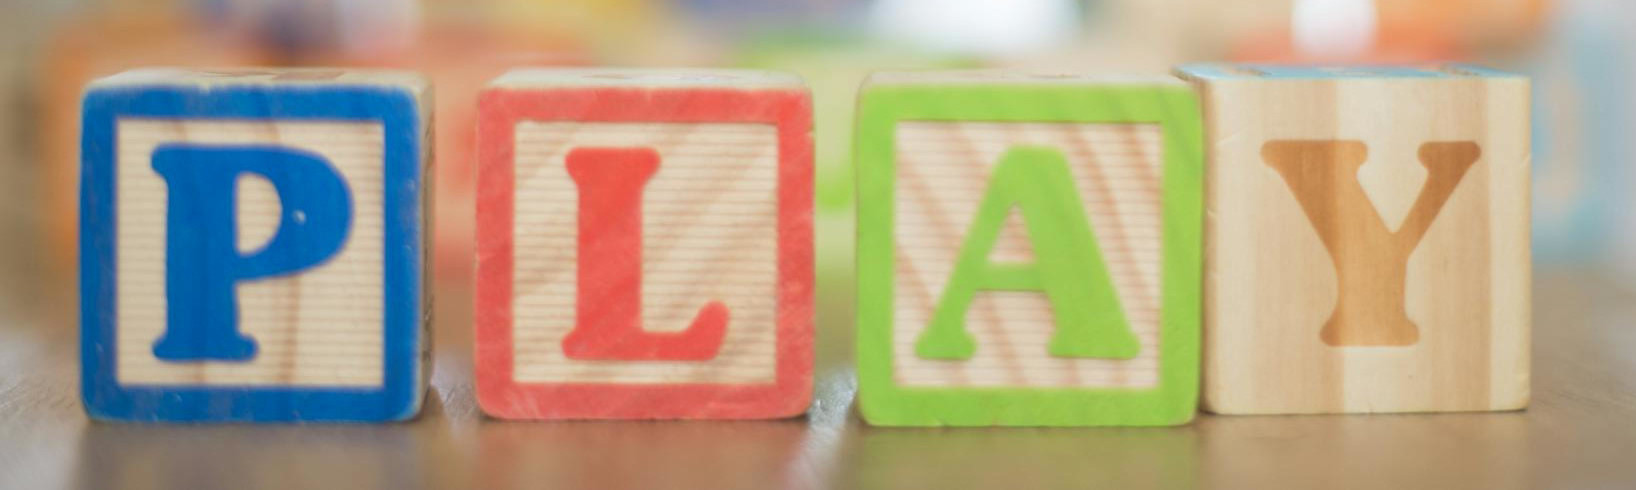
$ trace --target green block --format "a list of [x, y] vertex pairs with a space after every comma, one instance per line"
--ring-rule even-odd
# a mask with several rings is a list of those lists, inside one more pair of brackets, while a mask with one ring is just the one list
[[1199, 369], [1203, 156], [1201, 116], [1193, 89], [1176, 79], [1106, 79], [965, 72], [922, 72], [877, 74], [860, 90], [855, 145], [858, 185], [858, 369], [860, 409], [867, 423], [891, 426], [1147, 426], [1187, 424], [1196, 412]]

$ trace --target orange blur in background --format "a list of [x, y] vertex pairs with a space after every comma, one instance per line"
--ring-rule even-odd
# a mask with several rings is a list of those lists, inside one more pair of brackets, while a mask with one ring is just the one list
[[[78, 107], [81, 87], [94, 78], [141, 66], [380, 66], [414, 69], [427, 74], [435, 84], [435, 274], [439, 287], [469, 288], [473, 247], [473, 153], [475, 93], [487, 80], [513, 66], [606, 65], [667, 66], [743, 66], [792, 70], [808, 78], [817, 101], [818, 205], [820, 321], [847, 317], [850, 307], [852, 187], [848, 154], [852, 96], [860, 80], [874, 69], [985, 67], [1031, 70], [1163, 73], [1173, 64], [1203, 60], [1345, 63], [1471, 61], [1526, 72], [1542, 70], [1538, 59], [1576, 21], [1564, 12], [1617, 7], [1623, 0], [1016, 0], [562, 0], [547, 1], [268, 0], [54, 1], [22, 8], [15, 17], [30, 26], [14, 33], [29, 49], [13, 50], [5, 91], [26, 109], [9, 114], [17, 143], [3, 149], [11, 157], [6, 174], [21, 191], [3, 194], [12, 209], [0, 226], [23, 231], [0, 240], [0, 272], [37, 271], [64, 285], [72, 283], [76, 247]], [[1615, 162], [1577, 162], [1556, 167], [1542, 154], [1535, 164], [1546, 170], [1592, 175]], [[1592, 257], [1594, 237], [1568, 238], [1563, 257]], [[1592, 124], [1593, 113], [1552, 114], [1563, 126]], [[1558, 146], [1570, 149], [1596, 144], [1566, 137]], [[1535, 77], [1575, 77], [1543, 70]], [[1568, 192], [1563, 199], [1582, 199], [1584, 192]]]

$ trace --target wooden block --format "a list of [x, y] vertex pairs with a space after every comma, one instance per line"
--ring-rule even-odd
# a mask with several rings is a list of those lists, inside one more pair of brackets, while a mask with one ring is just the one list
[[1529, 388], [1530, 270], [1529, 233], [1529, 90], [1526, 78], [1473, 67], [1393, 68], [1316, 68], [1194, 64], [1178, 69], [1202, 90], [1208, 129], [1209, 171], [1205, 314], [1205, 407], [1214, 412], [1236, 414], [1408, 412], [1517, 409], [1526, 406]]
[[1197, 408], [1202, 163], [1200, 117], [1194, 91], [1176, 79], [1102, 79], [1065, 75], [1027, 75], [979, 72], [877, 73], [860, 94], [856, 147], [859, 193], [858, 373], [863, 417], [871, 424], [989, 426], [1169, 425], [1188, 423]]
[[479, 405], [491, 416], [513, 419], [775, 418], [801, 414], [810, 402], [812, 379], [813, 292], [811, 108], [809, 94], [798, 78], [768, 72], [715, 70], [521, 69], [498, 78], [480, 95], [476, 315], [476, 377]]
[[427, 85], [417, 74], [389, 71], [144, 69], [92, 82], [85, 97], [82, 139], [81, 250], [83, 396], [91, 417], [109, 420], [195, 422], [391, 421], [411, 418], [420, 407], [425, 385], [428, 308], [423, 271], [428, 127]]

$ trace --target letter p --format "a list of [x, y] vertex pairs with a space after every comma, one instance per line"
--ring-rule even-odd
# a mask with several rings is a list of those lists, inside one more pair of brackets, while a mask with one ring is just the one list
[[[341, 175], [320, 154], [279, 146], [170, 144], [160, 146], [153, 154], [152, 167], [164, 178], [168, 189], [165, 276], [167, 322], [165, 334], [153, 345], [154, 356], [167, 362], [253, 360], [257, 349], [255, 341], [240, 333], [236, 286], [241, 282], [289, 275], [314, 267], [338, 253], [347, 236], [352, 216], [350, 193]], [[272, 237], [260, 249], [241, 255], [238, 242], [237, 180], [242, 174], [256, 174], [272, 183], [281, 207], [279, 223]]]

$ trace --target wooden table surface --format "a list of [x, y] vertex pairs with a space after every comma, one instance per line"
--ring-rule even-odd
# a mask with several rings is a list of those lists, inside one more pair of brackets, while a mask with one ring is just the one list
[[857, 418], [850, 358], [851, 326], [839, 321], [821, 324], [816, 401], [808, 417], [786, 421], [517, 423], [485, 419], [475, 408], [471, 382], [470, 307], [462, 291], [440, 292], [432, 392], [420, 418], [390, 425], [250, 426], [157, 426], [92, 423], [84, 415], [79, 401], [75, 299], [67, 286], [25, 285], [26, 303], [0, 312], [0, 486], [28, 488], [417, 488], [966, 488], [1158, 487], [1281, 488], [1636, 488], [1636, 329], [1636, 294], [1591, 271], [1540, 269], [1536, 274], [1533, 404], [1525, 412], [1423, 415], [1223, 417], [1203, 415], [1191, 426], [1151, 429], [896, 429], [867, 427]]

